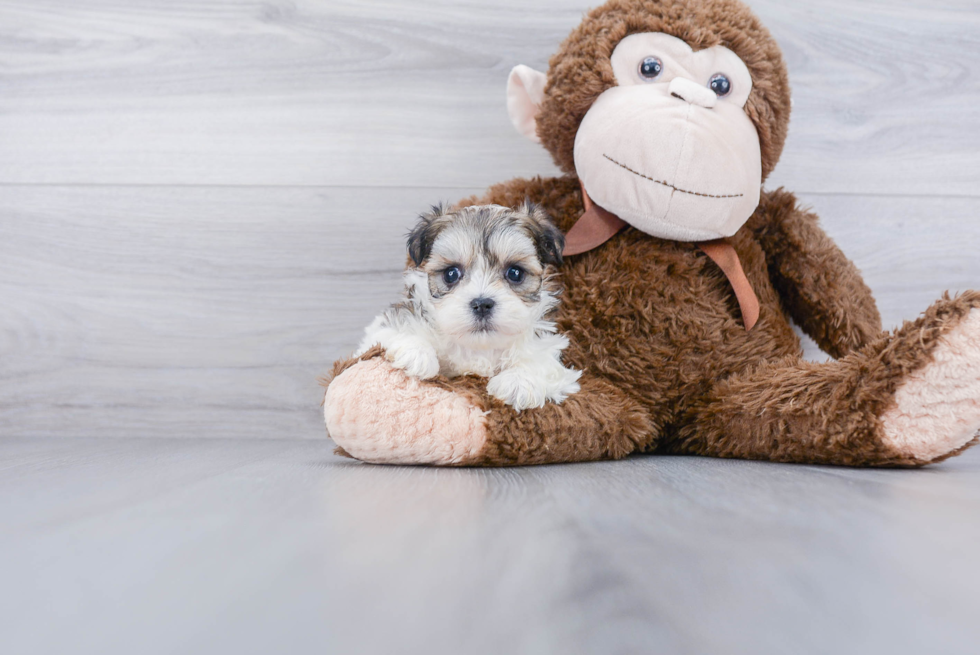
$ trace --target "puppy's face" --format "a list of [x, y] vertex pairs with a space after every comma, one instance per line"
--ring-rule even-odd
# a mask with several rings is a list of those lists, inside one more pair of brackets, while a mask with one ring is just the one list
[[424, 296], [428, 319], [440, 333], [456, 339], [470, 347], [502, 347], [516, 336], [527, 333], [555, 304], [553, 284], [549, 282], [548, 266], [560, 264], [563, 236], [540, 210], [526, 204], [516, 211], [495, 205], [475, 206], [449, 212], [439, 208], [424, 216], [409, 237], [409, 252], [419, 274], [415, 292]]

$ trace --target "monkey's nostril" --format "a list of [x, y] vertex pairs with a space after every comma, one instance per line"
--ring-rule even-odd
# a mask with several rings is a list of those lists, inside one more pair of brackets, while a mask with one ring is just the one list
[[715, 106], [719, 97], [716, 93], [707, 87], [697, 83], [687, 78], [678, 76], [673, 79], [669, 84], [668, 91], [671, 96], [679, 99], [690, 104], [709, 109]]
[[489, 316], [495, 304], [494, 299], [483, 297], [472, 299], [470, 305], [473, 312], [478, 318], [485, 318]]

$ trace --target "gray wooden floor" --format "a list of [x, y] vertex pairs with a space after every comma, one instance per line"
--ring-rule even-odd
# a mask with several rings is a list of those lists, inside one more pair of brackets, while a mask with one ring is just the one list
[[[980, 450], [922, 471], [869, 471], [682, 458], [639, 457], [620, 462], [491, 471], [374, 467], [336, 458], [322, 428], [316, 377], [354, 345], [362, 328], [397, 293], [404, 233], [416, 213], [437, 200], [454, 200], [513, 176], [555, 173], [547, 154], [512, 131], [502, 102], [506, 74], [518, 62], [541, 68], [590, 3], [571, 0], [337, 1], [0, 0], [0, 653], [353, 652], [973, 653], [979, 650]], [[796, 105], [785, 155], [768, 185], [794, 189], [863, 270], [889, 327], [914, 317], [942, 292], [980, 288], [980, 11], [975, 0], [759, 0], [751, 3], [784, 47]]]

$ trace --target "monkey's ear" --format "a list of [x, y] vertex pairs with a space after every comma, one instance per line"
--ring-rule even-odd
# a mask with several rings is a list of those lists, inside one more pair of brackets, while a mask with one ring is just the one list
[[521, 206], [520, 211], [528, 216], [531, 234], [535, 244], [538, 256], [543, 264], [548, 265], [560, 266], [563, 261], [562, 255], [565, 241], [564, 234], [558, 229], [544, 210], [526, 199]]
[[433, 243], [442, 227], [442, 223], [438, 220], [449, 212], [443, 204], [432, 206], [430, 211], [420, 215], [418, 223], [409, 233], [407, 239], [408, 253], [417, 268], [429, 257]]
[[546, 74], [535, 70], [525, 65], [518, 65], [512, 69], [507, 82], [507, 107], [510, 118], [517, 131], [526, 137], [536, 142], [541, 143], [536, 131], [536, 117], [543, 99], [546, 79]]

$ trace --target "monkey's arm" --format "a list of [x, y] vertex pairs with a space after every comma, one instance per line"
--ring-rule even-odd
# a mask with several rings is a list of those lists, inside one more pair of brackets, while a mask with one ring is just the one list
[[[346, 454], [369, 462], [471, 466], [499, 466], [616, 459], [639, 450], [649, 450], [659, 434], [646, 409], [608, 381], [584, 372], [579, 380], [580, 390], [568, 396], [561, 404], [547, 403], [544, 407], [519, 411], [487, 393], [487, 379], [469, 376], [421, 381], [407, 377], [384, 361], [384, 353], [378, 349], [336, 365], [333, 379], [328, 384], [324, 407], [328, 433]], [[493, 186], [482, 196], [460, 200], [458, 207], [492, 203], [515, 208], [526, 199], [542, 205], [565, 231], [583, 211], [577, 178], [572, 177], [517, 179]]]
[[386, 361], [382, 349], [374, 348], [360, 357], [337, 363], [326, 390], [324, 410], [328, 434], [342, 449], [342, 453], [368, 462], [399, 464], [430, 464], [452, 466], [503, 466], [617, 459], [639, 450], [647, 450], [657, 434], [647, 412], [627, 395], [603, 379], [584, 374], [580, 380], [581, 389], [560, 403], [520, 412], [487, 394], [487, 379], [471, 376], [423, 381], [405, 375]]
[[800, 209], [793, 194], [780, 190], [764, 192], [758, 209], [746, 226], [752, 230], [766, 254], [770, 278], [794, 321], [826, 352], [835, 358], [839, 358], [878, 337], [881, 332], [881, 319], [871, 292], [857, 268], [819, 226], [817, 215]]

